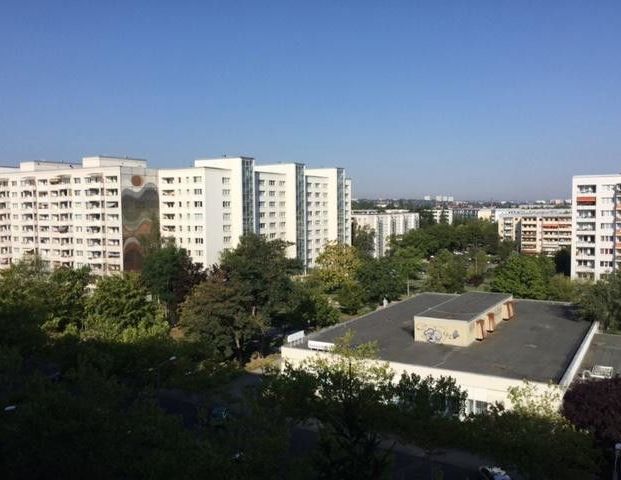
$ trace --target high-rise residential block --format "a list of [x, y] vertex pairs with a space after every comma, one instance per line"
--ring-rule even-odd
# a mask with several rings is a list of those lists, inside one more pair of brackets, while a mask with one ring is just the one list
[[235, 248], [241, 235], [254, 232], [269, 240], [280, 239], [291, 243], [286, 252], [290, 258], [298, 258], [305, 267], [312, 267], [326, 244], [332, 241], [351, 243], [349, 227], [351, 211], [351, 183], [341, 168], [308, 169], [300, 163], [255, 165], [254, 159], [247, 157], [225, 157], [211, 160], [196, 160], [194, 167], [178, 169], [160, 169], [159, 176], [161, 220], [160, 225], [162, 237], [172, 240], [179, 246], [185, 248], [195, 262], [207, 266], [218, 263], [222, 252], [227, 249]]
[[572, 183], [572, 209], [573, 227], [572, 260], [571, 274], [572, 278], [595, 280], [602, 278], [618, 269], [621, 262], [621, 174], [607, 175], [574, 176]]
[[572, 239], [572, 215], [570, 210], [560, 209], [547, 210], [533, 209], [526, 209], [509, 213], [502, 214], [497, 217], [498, 231], [501, 240], [516, 242], [521, 253], [533, 255], [543, 254], [551, 256], [563, 248], [570, 248]]
[[104, 274], [125, 270], [140, 270], [144, 253], [143, 242], [152, 233], [158, 214], [157, 174], [155, 170], [147, 169], [145, 160], [99, 156], [84, 158], [80, 164], [37, 161], [21, 162], [19, 167], [0, 167], [0, 267], [6, 267], [25, 256], [37, 254], [48, 267], [74, 267], [89, 266], [95, 274]]
[[385, 256], [390, 247], [390, 239], [394, 236], [400, 236], [411, 230], [418, 229], [420, 225], [419, 214], [405, 210], [388, 210], [384, 212], [380, 212], [375, 210], [354, 210], [352, 214], [352, 224], [354, 228], [358, 227], [370, 231], [374, 232], [374, 247], [373, 256], [377, 258]]

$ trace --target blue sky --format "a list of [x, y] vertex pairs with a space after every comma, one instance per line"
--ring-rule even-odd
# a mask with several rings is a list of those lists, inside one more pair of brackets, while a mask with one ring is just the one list
[[0, 5], [0, 164], [14, 164], [25, 159], [74, 160], [92, 154], [117, 154], [147, 158], [153, 166], [185, 166], [197, 158], [240, 153], [256, 156], [258, 163], [300, 161], [313, 166], [343, 165], [353, 179], [355, 196], [406, 196], [447, 193], [466, 199], [548, 198], [568, 196], [572, 174], [620, 172], [621, 164], [621, 1], [374, 1], [168, 1], [33, 2], [4, 0]]

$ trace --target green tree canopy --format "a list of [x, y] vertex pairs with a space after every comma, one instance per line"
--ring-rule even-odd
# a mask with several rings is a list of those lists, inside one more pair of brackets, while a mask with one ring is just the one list
[[274, 313], [286, 308], [287, 299], [292, 290], [291, 275], [300, 272], [301, 266], [299, 260], [287, 258], [286, 249], [290, 244], [281, 240], [268, 241], [258, 235], [252, 234], [242, 236], [238, 245], [235, 249], [223, 253], [220, 266], [228, 278], [236, 283], [244, 297], [250, 298], [253, 314], [260, 314], [268, 321]]
[[617, 272], [610, 275], [605, 279], [602, 279], [595, 283], [582, 286], [578, 302], [581, 314], [587, 320], [600, 322], [600, 327], [607, 331], [612, 331], [616, 332], [621, 331], [621, 273]]
[[447, 250], [443, 250], [429, 262], [423, 288], [428, 291], [452, 293], [459, 293], [463, 292], [466, 278], [466, 265], [463, 257], [453, 254]]
[[253, 314], [254, 300], [248, 291], [237, 277], [229, 277], [226, 271], [219, 269], [213, 269], [208, 278], [194, 288], [181, 306], [180, 324], [192, 338], [199, 340], [207, 352], [214, 357], [228, 358], [235, 354], [238, 359], [242, 360], [246, 348], [251, 339], [266, 328], [264, 320], [259, 314]]
[[86, 300], [85, 311], [86, 318], [83, 334], [84, 338], [129, 342], [148, 337], [161, 337], [168, 334], [168, 326], [151, 295], [141, 282], [140, 277], [136, 274], [126, 273], [124, 274], [100, 278], [92, 295]]
[[375, 250], [375, 238], [376, 234], [375, 230], [371, 229], [367, 226], [364, 227], [354, 224], [352, 228], [352, 246], [357, 249], [358, 252], [361, 257], [373, 257]]
[[399, 267], [397, 257], [384, 257], [377, 259], [366, 259], [363, 263], [359, 271], [358, 278], [364, 293], [365, 301], [371, 304], [381, 304], [384, 298], [390, 301], [396, 300], [405, 291], [407, 278]]
[[323, 251], [317, 259], [317, 267], [314, 271], [326, 292], [333, 292], [339, 289], [343, 284], [355, 282], [360, 267], [362, 263], [360, 256], [356, 248], [345, 244], [335, 243], [331, 243], [326, 245]]
[[206, 275], [199, 265], [193, 263], [185, 249], [181, 249], [173, 245], [167, 245], [153, 251], [146, 256], [141, 274], [144, 283], [151, 293], [165, 304], [170, 319], [175, 323], [178, 315], [178, 307], [195, 285], [205, 279]]
[[548, 282], [553, 272], [553, 266], [550, 259], [516, 254], [512, 254], [504, 264], [497, 268], [495, 276], [491, 284], [492, 291], [510, 293], [519, 298], [548, 299]]

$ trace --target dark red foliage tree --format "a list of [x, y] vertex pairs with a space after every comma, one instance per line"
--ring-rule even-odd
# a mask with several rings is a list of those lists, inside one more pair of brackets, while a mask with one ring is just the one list
[[563, 406], [563, 413], [576, 427], [589, 430], [603, 447], [608, 447], [617, 442], [621, 442], [621, 377], [610, 379], [594, 380], [575, 383], [565, 394]]

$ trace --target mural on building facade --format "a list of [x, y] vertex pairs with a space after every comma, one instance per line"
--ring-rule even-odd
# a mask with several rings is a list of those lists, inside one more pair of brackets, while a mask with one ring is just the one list
[[122, 218], [123, 240], [123, 253], [124, 271], [141, 271], [144, 259], [144, 247], [145, 239], [160, 232], [153, 231], [158, 228], [159, 208], [159, 201], [156, 183], [147, 182], [147, 177], [143, 175], [131, 175], [131, 185], [122, 189]]

